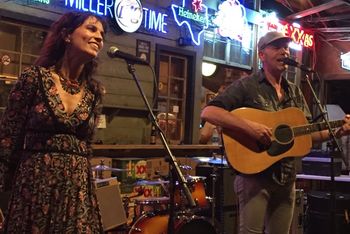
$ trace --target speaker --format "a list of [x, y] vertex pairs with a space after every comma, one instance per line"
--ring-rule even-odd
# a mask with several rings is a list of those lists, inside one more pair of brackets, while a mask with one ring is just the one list
[[209, 165], [200, 165], [196, 167], [196, 176], [205, 176], [206, 178], [205, 183], [206, 181], [206, 196], [213, 196], [213, 178], [212, 176], [214, 172], [216, 173], [215, 190], [215, 194], [216, 206], [232, 206], [236, 205], [236, 196], [234, 192], [234, 183], [235, 175], [234, 171], [230, 167], [224, 166], [216, 166], [216, 167]]
[[120, 192], [119, 184], [116, 178], [109, 178], [105, 179], [97, 179], [95, 182], [97, 199], [99, 204], [102, 220], [103, 227], [105, 231], [114, 228], [127, 222], [126, 214], [124, 209], [122, 200]]
[[[238, 227], [238, 222], [236, 200], [236, 196], [234, 192], [234, 185], [235, 173], [231, 168], [226, 166], [198, 165], [196, 168], [196, 176], [206, 176], [206, 195], [213, 198], [213, 190], [215, 193], [215, 219], [217, 224], [218, 230], [220, 234], [233, 234], [237, 233]], [[203, 213], [204, 216], [211, 217], [211, 209], [210, 209]], [[214, 172], [216, 175], [215, 185], [213, 187], [213, 176]]]
[[331, 205], [331, 197], [329, 192], [319, 191], [309, 191], [307, 198], [308, 207], [307, 218], [307, 234], [327, 234], [331, 233], [342, 234], [350, 234], [350, 222], [349, 218], [350, 202], [350, 194], [345, 194], [337, 192], [335, 194], [334, 219], [335, 223], [335, 230], [330, 230], [334, 227], [331, 227], [331, 211], [330, 213]]

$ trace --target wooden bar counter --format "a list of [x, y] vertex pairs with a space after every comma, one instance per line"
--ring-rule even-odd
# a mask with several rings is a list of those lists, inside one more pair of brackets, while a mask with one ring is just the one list
[[[163, 157], [167, 155], [167, 153], [163, 145], [158, 144], [152, 145], [151, 144], [147, 145], [146, 144], [142, 145], [131, 144], [125, 145], [116, 145], [92, 144], [93, 152], [93, 156], [96, 157], [122, 158], [133, 158], [131, 157], [140, 158], [148, 158]], [[220, 145], [206, 145], [192, 144], [190, 145], [169, 145], [170, 150], [175, 157], [181, 157], [185, 156], [190, 157], [211, 157], [213, 152], [220, 152]]]

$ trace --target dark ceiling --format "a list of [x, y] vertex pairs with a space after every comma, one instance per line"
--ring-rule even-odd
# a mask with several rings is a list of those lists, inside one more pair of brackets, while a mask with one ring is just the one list
[[261, 0], [261, 9], [266, 10], [273, 10], [277, 12], [279, 18], [283, 18], [288, 21], [293, 22], [297, 22], [304, 27], [312, 30], [329, 41], [335, 40], [342, 41], [350, 41], [350, 0]]

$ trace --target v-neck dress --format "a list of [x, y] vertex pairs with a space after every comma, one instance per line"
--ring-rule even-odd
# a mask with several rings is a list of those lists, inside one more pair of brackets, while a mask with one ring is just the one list
[[[32, 66], [23, 73], [9, 95], [8, 105], [2, 117], [0, 128], [0, 190], [5, 190], [12, 186], [12, 192], [5, 227], [6, 233], [102, 233], [102, 223], [92, 179], [91, 167], [89, 161], [92, 151], [89, 142], [92, 136], [96, 118], [94, 114], [95, 102], [95, 95], [86, 87], [83, 97], [71, 115], [66, 113], [56, 87], [49, 70], [45, 68]], [[14, 168], [17, 168], [10, 186], [5, 184]]]

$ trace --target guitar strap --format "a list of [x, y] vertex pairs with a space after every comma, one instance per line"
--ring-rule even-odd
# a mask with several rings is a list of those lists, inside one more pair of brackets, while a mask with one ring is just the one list
[[287, 105], [287, 103], [292, 100], [295, 106], [295, 107], [300, 108], [301, 108], [296, 100], [295, 94], [293, 90], [291, 88], [290, 84], [285, 79], [284, 84], [284, 89], [286, 94], [288, 98], [287, 97], [281, 104], [284, 108], [286, 103]]

